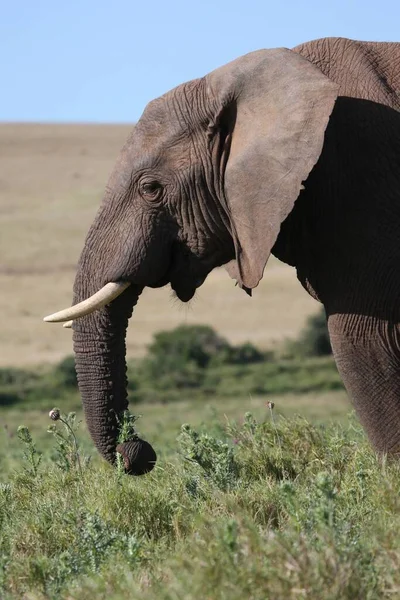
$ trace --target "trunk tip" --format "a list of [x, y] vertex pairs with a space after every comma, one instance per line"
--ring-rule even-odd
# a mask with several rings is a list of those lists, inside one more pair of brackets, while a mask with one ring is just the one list
[[117, 445], [116, 451], [122, 455], [126, 472], [131, 475], [143, 475], [149, 472], [154, 468], [157, 458], [156, 453], [151, 445], [147, 442], [137, 437], [136, 439]]

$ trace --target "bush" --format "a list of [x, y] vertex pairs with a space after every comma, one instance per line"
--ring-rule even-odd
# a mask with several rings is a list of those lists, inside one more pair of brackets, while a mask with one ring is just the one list
[[68, 388], [74, 388], [78, 385], [76, 372], [75, 365], [75, 361], [74, 356], [68, 356], [64, 359], [56, 366], [55, 371], [56, 376], [61, 386]]
[[154, 400], [170, 401], [181, 398], [181, 390], [189, 390], [210, 393], [215, 392], [215, 384], [210, 384], [211, 380], [207, 374], [211, 371], [219, 371], [222, 366], [247, 365], [264, 361], [265, 355], [249, 343], [238, 346], [232, 346], [209, 326], [199, 325], [182, 325], [171, 331], [165, 331], [155, 334], [153, 342], [149, 348], [147, 357], [133, 365], [129, 365], [129, 387], [137, 402], [148, 401], [152, 396]]
[[10, 405], [16, 403], [28, 403], [35, 402], [37, 407], [39, 403], [46, 404], [47, 399], [54, 397], [61, 398], [65, 393], [70, 394], [73, 390], [77, 389], [77, 380], [74, 360], [74, 356], [68, 356], [55, 366], [43, 368], [35, 371], [12, 368], [0, 368], [0, 407]]
[[319, 356], [327, 356], [332, 354], [332, 350], [329, 335], [326, 319], [325, 311], [322, 308], [317, 314], [308, 318], [305, 328], [302, 331], [297, 341], [292, 344], [292, 349], [296, 354], [310, 357]]
[[183, 371], [187, 368], [193, 374], [193, 368], [202, 369], [223, 364], [250, 364], [261, 362], [265, 359], [265, 355], [249, 342], [238, 346], [232, 346], [211, 327], [202, 325], [182, 325], [171, 331], [164, 331], [154, 335], [154, 342], [149, 346], [148, 356], [145, 360], [147, 368], [155, 376], [159, 377], [163, 375], [169, 376], [172, 372]]
[[263, 353], [253, 345], [251, 343], [247, 342], [243, 344], [236, 347], [231, 347], [231, 350], [229, 358], [226, 362], [230, 364], [244, 365], [257, 363], [262, 362], [267, 358], [271, 358], [271, 353]]
[[230, 350], [230, 346], [226, 340], [218, 335], [211, 327], [202, 325], [191, 325], [193, 326], [182, 325], [171, 331], [165, 331], [155, 334], [153, 343], [149, 347], [147, 363], [149, 368], [158, 376], [178, 370], [190, 363], [202, 369], [206, 368], [209, 364], [212, 358], [221, 353], [224, 353]]
[[35, 385], [37, 382], [38, 378], [35, 373], [15, 368], [6, 368], [0, 368], [0, 406], [10, 405], [20, 401]]

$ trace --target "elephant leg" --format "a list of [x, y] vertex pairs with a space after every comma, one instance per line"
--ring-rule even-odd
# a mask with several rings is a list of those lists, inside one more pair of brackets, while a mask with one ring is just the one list
[[361, 422], [364, 427], [373, 446], [378, 452], [400, 455], [400, 322], [392, 322], [373, 317], [350, 314], [330, 314], [328, 310], [328, 324], [333, 351], [338, 369]]

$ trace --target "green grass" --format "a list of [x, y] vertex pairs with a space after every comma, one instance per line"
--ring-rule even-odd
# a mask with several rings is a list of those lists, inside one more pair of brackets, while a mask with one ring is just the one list
[[[400, 466], [378, 462], [355, 418], [346, 416], [348, 405], [342, 392], [330, 392], [322, 396], [278, 396], [272, 413], [263, 397], [203, 401], [187, 398], [179, 403], [142, 406], [139, 429], [156, 447], [159, 458], [155, 471], [141, 478], [130, 478], [99, 460], [82, 426], [76, 431], [81, 453], [80, 468], [73, 456], [74, 449], [60, 421], [56, 425], [65, 438], [62, 461], [54, 433], [46, 433], [49, 406], [39, 410], [0, 409], [0, 420], [9, 424], [0, 441], [0, 597], [86, 599], [211, 599], [274, 598], [372, 599], [397, 597], [400, 583]], [[36, 449], [44, 452], [39, 463], [30, 441], [21, 442], [15, 432], [16, 425], [28, 424]], [[76, 406], [76, 397], [72, 395], [63, 408]]]

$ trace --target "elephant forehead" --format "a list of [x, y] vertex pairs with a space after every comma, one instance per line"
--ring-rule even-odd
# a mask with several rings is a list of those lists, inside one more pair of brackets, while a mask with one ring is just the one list
[[178, 111], [174, 109], [172, 96], [169, 94], [152, 101], [147, 105], [135, 128], [137, 136], [137, 142], [141, 144], [145, 150], [148, 145], [151, 149], [156, 145], [169, 143], [179, 137], [181, 138], [183, 133], [182, 129], [183, 123], [179, 116]]
[[145, 169], [155, 167], [169, 166], [177, 169], [181, 163], [190, 161], [193, 156], [191, 149], [192, 139], [187, 127], [183, 128], [175, 119], [172, 111], [168, 112], [155, 106], [147, 109], [136, 125], [122, 152], [121, 161], [127, 166], [136, 169]]
[[203, 88], [200, 80], [194, 80], [177, 87], [149, 103], [134, 128], [124, 147], [120, 161], [120, 168], [128, 170], [143, 170], [168, 167], [174, 170], [194, 166], [201, 161], [204, 154], [205, 140], [204, 134], [206, 120], [203, 114], [201, 101]]

